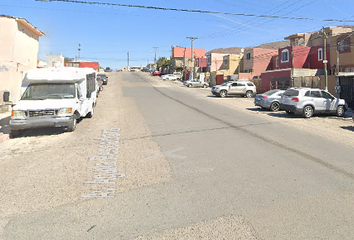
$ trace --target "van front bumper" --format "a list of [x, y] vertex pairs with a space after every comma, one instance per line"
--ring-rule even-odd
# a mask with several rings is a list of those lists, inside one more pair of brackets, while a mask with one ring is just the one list
[[57, 116], [45, 117], [41, 116], [43, 117], [34, 117], [22, 119], [11, 119], [9, 123], [12, 130], [20, 130], [36, 128], [53, 127], [60, 127], [64, 128], [69, 126], [73, 119], [73, 116]]

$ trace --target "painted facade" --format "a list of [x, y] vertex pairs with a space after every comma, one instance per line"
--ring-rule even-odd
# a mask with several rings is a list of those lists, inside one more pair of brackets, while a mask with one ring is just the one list
[[[15, 103], [20, 99], [21, 95], [20, 87], [22, 82], [23, 73], [26, 71], [37, 67], [39, 46], [39, 37], [46, 35], [36, 28], [25, 19], [11, 16], [0, 15], [0, 92], [1, 97], [4, 91], [10, 91], [10, 101]], [[3, 102], [0, 102], [0, 107], [3, 111], [8, 110], [5, 106]]]

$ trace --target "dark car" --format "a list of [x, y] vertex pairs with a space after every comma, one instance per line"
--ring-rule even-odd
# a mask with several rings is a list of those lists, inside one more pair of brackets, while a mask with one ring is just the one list
[[102, 80], [103, 85], [107, 85], [108, 81], [108, 76], [106, 74], [100, 73], [98, 75], [97, 73], [97, 78], [101, 80]]

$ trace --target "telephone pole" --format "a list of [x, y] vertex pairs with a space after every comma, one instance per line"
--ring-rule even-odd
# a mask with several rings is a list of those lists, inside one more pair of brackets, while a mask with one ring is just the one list
[[325, 84], [325, 89], [327, 92], [328, 88], [328, 84], [327, 67], [327, 62], [328, 64], [327, 57], [327, 45], [326, 47], [327, 43], [327, 36], [328, 36], [326, 32], [325, 31], [324, 27], [322, 28], [323, 36], [323, 46], [324, 44], [323, 49], [324, 49], [323, 52], [323, 58], [324, 68]]
[[156, 54], [158, 47], [152, 47], [156, 50], [154, 50], [155, 54], [154, 60], [154, 64], [156, 64], [157, 59], [156, 58]]
[[191, 70], [191, 74], [190, 79], [193, 79], [194, 77], [194, 61], [193, 61], [194, 59], [193, 54], [194, 56], [193, 51], [193, 41], [199, 38], [196, 37], [188, 37], [186, 38], [191, 40], [191, 66], [192, 64]]
[[129, 72], [129, 50], [127, 53], [127, 69]]
[[80, 59], [80, 53], [81, 49], [81, 45], [79, 42], [78, 47], [78, 62]]

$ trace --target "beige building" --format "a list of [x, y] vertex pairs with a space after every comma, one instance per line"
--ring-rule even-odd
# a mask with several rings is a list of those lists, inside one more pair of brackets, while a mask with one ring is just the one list
[[25, 19], [11, 16], [0, 15], [0, 95], [0, 111], [5, 111], [9, 108], [3, 104], [3, 95], [4, 91], [10, 91], [10, 101], [15, 102], [19, 100], [20, 96], [20, 89], [23, 73], [28, 70], [37, 67], [39, 44], [39, 36], [45, 36], [45, 34], [36, 28]]

